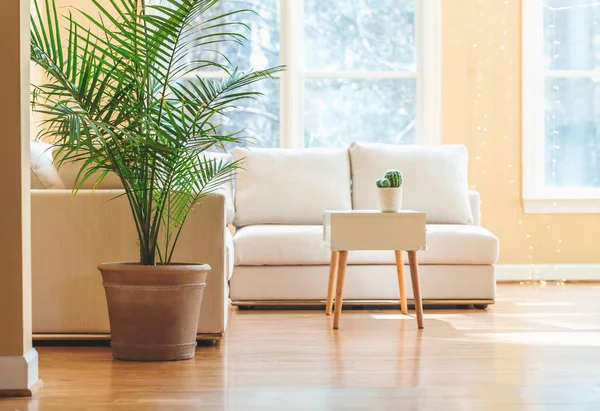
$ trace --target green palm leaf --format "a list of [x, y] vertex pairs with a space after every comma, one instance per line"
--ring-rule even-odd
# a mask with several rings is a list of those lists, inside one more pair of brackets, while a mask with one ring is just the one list
[[[252, 88], [253, 84], [270, 78], [284, 67], [242, 73], [225, 58], [226, 64], [206, 59], [190, 60], [187, 56], [200, 50], [206, 51], [223, 42], [244, 43], [246, 39], [239, 29], [248, 27], [242, 22], [229, 21], [252, 11], [241, 10], [209, 18], [202, 18], [220, 0], [110, 0], [110, 8], [97, 0], [89, 0], [95, 5], [96, 13], [88, 14], [74, 9], [60, 17], [54, 0], [36, 0], [31, 18], [31, 60], [46, 72], [48, 81], [33, 87], [32, 108], [44, 115], [43, 130], [38, 137], [54, 141], [58, 167], [67, 162], [76, 162], [80, 169], [73, 189], [75, 194], [83, 183], [93, 178], [98, 185], [109, 173], [115, 173], [123, 184], [138, 234], [141, 264], [170, 263], [182, 228], [191, 210], [205, 195], [218, 189], [231, 178], [240, 164], [204, 156], [205, 151], [221, 148], [226, 143], [243, 144], [244, 138], [238, 133], [220, 134], [217, 119], [245, 100], [261, 97]], [[222, 81], [189, 76], [197, 70], [218, 70], [226, 76]]]

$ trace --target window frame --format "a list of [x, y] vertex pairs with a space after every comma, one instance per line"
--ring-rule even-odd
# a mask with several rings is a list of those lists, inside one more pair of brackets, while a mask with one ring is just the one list
[[[417, 144], [434, 145], [441, 143], [441, 0], [415, 0], [416, 8], [416, 21], [415, 34], [417, 67], [416, 71], [386, 71], [382, 72], [362, 71], [314, 72], [304, 70], [304, 0], [279, 0], [280, 12], [280, 64], [286, 65], [286, 71], [274, 75], [280, 82], [280, 148], [305, 148], [304, 123], [304, 79], [315, 78], [350, 78], [357, 79], [380, 78], [415, 78], [417, 82], [416, 100], [417, 104], [416, 132]], [[206, 78], [223, 78], [223, 73], [201, 71], [193, 74]]]
[[546, 142], [545, 123], [546, 78], [581, 78], [600, 77], [600, 70], [554, 70], [545, 68], [544, 0], [529, 0], [522, 2], [522, 165], [522, 197], [525, 214], [577, 214], [600, 213], [600, 187], [549, 187], [545, 185], [545, 146]]

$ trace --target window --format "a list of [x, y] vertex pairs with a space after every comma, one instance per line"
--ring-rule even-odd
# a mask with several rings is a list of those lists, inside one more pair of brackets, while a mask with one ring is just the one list
[[593, 0], [531, 0], [523, 3], [523, 194], [526, 213], [545, 213], [600, 212], [600, 2]]
[[[242, 69], [249, 67], [260, 69], [284, 63], [288, 68], [273, 81], [261, 82], [259, 86], [265, 97], [238, 108], [222, 120], [222, 127], [231, 130], [245, 129], [245, 134], [252, 136], [257, 147], [343, 147], [355, 140], [406, 144], [439, 142], [439, 99], [440, 87], [438, 77], [439, 0], [224, 0], [210, 11], [215, 15], [242, 9], [256, 10], [256, 14], [245, 13], [243, 20], [252, 30], [246, 33], [250, 41], [243, 47], [233, 44], [219, 45], [220, 49], [192, 58], [205, 57], [220, 58], [219, 53], [226, 55]], [[201, 72], [199, 76], [218, 78], [221, 73]], [[241, 15], [234, 15], [230, 19], [239, 19]]]

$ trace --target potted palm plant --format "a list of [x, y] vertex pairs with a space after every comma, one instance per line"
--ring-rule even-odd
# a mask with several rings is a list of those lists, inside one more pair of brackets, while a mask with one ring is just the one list
[[[220, 133], [217, 120], [242, 100], [256, 98], [261, 94], [251, 90], [251, 85], [270, 77], [283, 67], [245, 72], [209, 59], [193, 59], [200, 49], [215, 48], [222, 42], [242, 43], [245, 39], [240, 31], [244, 25], [232, 20], [247, 9], [209, 18], [207, 12], [220, 0], [110, 0], [110, 8], [95, 0], [96, 15], [83, 13], [76, 20], [71, 13], [60, 17], [54, 0], [35, 0], [31, 22], [31, 60], [45, 71], [44, 83], [33, 86], [32, 107], [44, 116], [42, 138], [54, 144], [56, 164], [77, 163], [79, 171], [73, 189], [75, 194], [87, 179], [99, 183], [109, 174], [114, 173], [122, 183], [136, 227], [140, 253], [139, 261], [100, 264], [108, 305], [114, 358], [129, 360], [172, 360], [192, 358], [195, 354], [196, 334], [203, 288], [210, 266], [199, 264], [173, 262], [173, 253], [186, 218], [202, 198], [230, 179], [240, 165], [206, 153], [227, 143], [244, 143], [239, 134]], [[223, 80], [201, 78], [193, 73], [209, 69], [226, 73]]]

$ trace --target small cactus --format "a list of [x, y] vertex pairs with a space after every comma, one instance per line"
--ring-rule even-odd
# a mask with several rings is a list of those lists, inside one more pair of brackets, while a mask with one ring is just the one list
[[382, 178], [376, 181], [376, 186], [379, 188], [390, 188], [391, 186], [391, 185], [390, 181], [386, 178]]
[[384, 176], [390, 183], [390, 187], [395, 188], [401, 187], [403, 182], [402, 173], [396, 169], [392, 169], [387, 171]]

